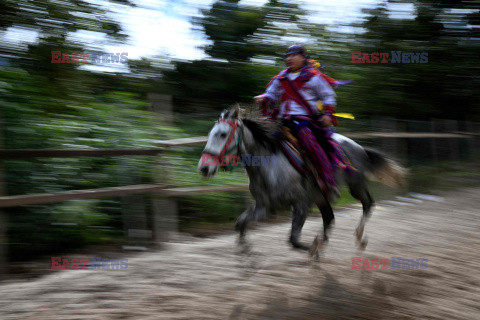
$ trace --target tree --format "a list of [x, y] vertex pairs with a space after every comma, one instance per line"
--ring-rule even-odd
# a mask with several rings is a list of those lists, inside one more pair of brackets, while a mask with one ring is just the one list
[[[81, 43], [71, 40], [71, 35], [77, 31], [88, 31], [106, 34], [110, 42], [122, 41], [126, 38], [119, 25], [108, 17], [106, 9], [87, 1], [2, 1], [3, 8], [0, 28], [20, 28], [38, 31], [38, 39], [25, 47], [2, 42], [0, 55], [6, 63], [0, 66], [0, 104], [4, 126], [5, 147], [11, 149], [34, 148], [84, 148], [141, 147], [152, 146], [154, 139], [163, 138], [153, 124], [138, 82], [115, 75], [100, 74], [81, 69], [79, 63], [51, 63], [51, 51], [58, 50], [67, 53], [90, 51], [95, 43]], [[100, 232], [88, 230], [86, 226], [93, 224], [117, 227], [120, 208], [118, 199], [103, 199], [90, 201], [72, 202], [9, 209], [10, 215], [9, 228], [11, 243], [10, 253], [13, 259], [23, 259], [96, 241], [99, 237], [110, 238], [119, 231]], [[86, 158], [18, 160], [5, 161], [8, 194], [40, 193], [114, 186], [132, 183], [133, 176], [141, 176], [146, 168], [150, 168], [149, 159], [108, 157], [104, 158]], [[52, 222], [75, 222], [76, 226], [53, 226]], [[128, 5], [129, 1], [115, 1]]]
[[470, 72], [479, 64], [478, 45], [473, 40], [477, 29], [468, 27], [468, 24], [478, 24], [478, 10], [467, 13], [454, 13], [453, 9], [461, 7], [466, 8], [468, 2], [456, 4], [446, 1], [435, 2], [419, 0], [413, 2], [415, 11], [412, 19], [396, 19], [389, 16], [386, 5], [382, 4], [374, 9], [365, 10], [369, 15], [366, 21], [361, 25], [367, 31], [358, 37], [353, 49], [368, 53], [400, 51], [405, 52], [428, 53], [428, 63], [366, 64], [352, 66], [363, 85], [357, 86], [354, 95], [358, 97], [358, 110], [367, 115], [385, 115], [406, 118], [432, 118], [469, 119], [480, 117], [479, 102], [479, 79]]
[[262, 7], [252, 7], [241, 4], [239, 0], [219, 0], [213, 4], [210, 9], [202, 11], [203, 16], [194, 20], [195, 27], [199, 30], [203, 30], [211, 42], [203, 48], [210, 57], [200, 61], [175, 61], [175, 70], [165, 71], [165, 82], [171, 85], [178, 111], [191, 112], [193, 106], [201, 104], [213, 106], [219, 109], [236, 102], [250, 103], [253, 96], [263, 91], [269, 78], [279, 71], [281, 65], [253, 62], [254, 58], [260, 58], [266, 61], [275, 61], [279, 56], [283, 56], [287, 43], [286, 36], [305, 36], [309, 33], [304, 30], [305, 22], [301, 16], [306, 13], [298, 7], [298, 3], [271, 0]]

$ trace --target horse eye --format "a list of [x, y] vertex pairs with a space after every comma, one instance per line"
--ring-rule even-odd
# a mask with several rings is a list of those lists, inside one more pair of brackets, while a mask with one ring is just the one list
[[221, 136], [221, 138], [226, 138], [227, 134], [225, 133], [223, 133], [219, 136]]

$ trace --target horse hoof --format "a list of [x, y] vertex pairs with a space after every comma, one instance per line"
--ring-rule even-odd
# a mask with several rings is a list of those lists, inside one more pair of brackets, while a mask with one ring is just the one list
[[368, 240], [366, 236], [361, 242], [360, 245], [362, 249], [365, 249], [368, 243]]
[[357, 241], [358, 248], [363, 251], [364, 250], [365, 250], [368, 244], [368, 240], [366, 236], [365, 235], [364, 239], [363, 239], [359, 241]]
[[298, 249], [304, 251], [308, 251], [310, 249], [309, 246], [299, 243], [293, 243], [292, 246], [296, 249]]
[[241, 236], [241, 234], [238, 238], [237, 244], [240, 246], [242, 246], [246, 244], [247, 242], [245, 236]]
[[324, 241], [322, 240], [320, 240], [319, 236], [316, 236], [310, 249], [309, 252], [310, 257], [314, 257], [318, 258], [318, 252], [323, 245], [324, 245]]
[[310, 247], [299, 242], [300, 241], [294, 240], [290, 240], [290, 244], [291, 244], [293, 248], [302, 250], [307, 251], [311, 248]]
[[243, 221], [237, 220], [236, 224], [235, 225], [234, 230], [240, 233], [240, 237], [243, 238], [245, 236], [246, 230], [246, 225], [245, 221]]
[[363, 239], [367, 237], [365, 236], [364, 238], [364, 228], [359, 229], [357, 228], [354, 233], [355, 239], [357, 244], [363, 242]]
[[250, 255], [252, 251], [252, 247], [250, 243], [247, 242], [245, 238], [239, 238], [238, 241], [237, 245], [238, 249], [238, 254], [243, 255]]
[[238, 221], [235, 223], [234, 230], [239, 232], [243, 230], [244, 229], [243, 224]]

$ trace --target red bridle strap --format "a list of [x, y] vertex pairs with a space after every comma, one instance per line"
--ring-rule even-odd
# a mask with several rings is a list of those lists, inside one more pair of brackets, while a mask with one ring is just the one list
[[235, 122], [234, 122], [221, 118], [223, 119], [219, 119], [219, 122], [225, 122], [231, 126], [232, 128], [232, 130], [230, 135], [226, 143], [219, 156], [219, 159], [222, 159], [229, 148], [234, 136], [238, 125], [238, 121], [236, 119]]

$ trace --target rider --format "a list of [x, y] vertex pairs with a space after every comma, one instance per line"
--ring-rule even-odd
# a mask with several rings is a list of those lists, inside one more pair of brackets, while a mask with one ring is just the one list
[[[316, 137], [326, 135], [327, 129], [333, 124], [336, 101], [336, 95], [331, 86], [324, 77], [320, 76], [320, 72], [309, 64], [305, 50], [301, 45], [291, 45], [285, 53], [285, 61], [288, 68], [282, 71], [269, 82], [266, 92], [254, 98], [255, 102], [262, 106], [262, 114], [274, 120], [280, 118], [287, 127], [292, 128], [301, 146], [308, 154], [309, 158], [322, 180], [317, 182], [325, 195], [330, 191], [338, 195], [334, 177], [334, 171], [326, 152], [319, 144]], [[318, 111], [317, 104], [319, 100], [323, 100], [323, 114]], [[275, 109], [274, 104], [280, 100], [280, 106]]]

